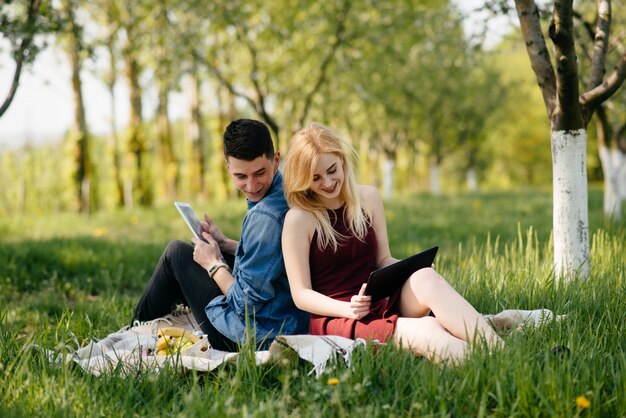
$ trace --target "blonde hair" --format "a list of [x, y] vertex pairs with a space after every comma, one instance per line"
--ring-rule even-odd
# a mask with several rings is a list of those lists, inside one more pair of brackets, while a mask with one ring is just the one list
[[284, 188], [286, 199], [290, 207], [300, 208], [312, 213], [316, 220], [317, 244], [320, 249], [326, 248], [330, 244], [336, 251], [339, 240], [347, 238], [337, 232], [332, 226], [327, 208], [324, 204], [317, 199], [315, 194], [311, 192], [310, 187], [313, 181], [314, 171], [321, 154], [331, 153], [339, 157], [343, 165], [344, 181], [338, 197], [345, 203], [344, 219], [349, 230], [361, 241], [365, 239], [369, 222], [369, 215], [364, 213], [361, 196], [357, 185], [351, 160], [356, 154], [353, 148], [327, 127], [320, 124], [313, 124], [296, 132], [292, 137], [284, 166]]

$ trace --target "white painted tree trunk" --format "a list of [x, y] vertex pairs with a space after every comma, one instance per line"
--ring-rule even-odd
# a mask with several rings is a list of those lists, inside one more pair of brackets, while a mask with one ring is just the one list
[[588, 279], [590, 271], [589, 254], [588, 193], [586, 166], [586, 151], [587, 133], [585, 129], [580, 129], [575, 131], [552, 131], [551, 136], [553, 171], [553, 223], [555, 272], [558, 279], [562, 278], [568, 280], [578, 277], [584, 280]]
[[393, 193], [393, 184], [394, 180], [393, 177], [395, 166], [395, 161], [386, 158], [383, 162], [383, 198], [391, 198]]
[[621, 207], [623, 198], [620, 182], [620, 172], [626, 164], [623, 153], [619, 149], [609, 148], [605, 146], [599, 146], [599, 155], [604, 176], [605, 181], [604, 188], [604, 200], [603, 211], [605, 216], [614, 220], [621, 220]]
[[429, 172], [430, 184], [430, 190], [432, 194], [437, 195], [441, 194], [440, 179], [440, 170], [438, 164], [431, 164]]
[[619, 170], [618, 179], [619, 177], [620, 193], [622, 201], [626, 200], [626, 154], [622, 153], [622, 157], [621, 166]]
[[132, 209], [133, 207], [133, 183], [132, 179], [126, 179], [124, 182], [124, 207], [128, 209]]
[[472, 168], [469, 168], [466, 173], [467, 186], [469, 191], [472, 192], [476, 192], [478, 191], [478, 187], [476, 171]]

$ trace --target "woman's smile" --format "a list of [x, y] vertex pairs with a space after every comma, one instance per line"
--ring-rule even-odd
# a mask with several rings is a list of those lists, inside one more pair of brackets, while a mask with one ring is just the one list
[[334, 193], [337, 188], [338, 181], [337, 183], [337, 181], [333, 183], [331, 187], [321, 187], [321, 190], [325, 192], [330, 194]]
[[344, 180], [343, 164], [340, 157], [331, 153], [322, 153], [315, 167], [312, 182], [310, 188], [312, 192], [316, 193], [323, 202], [331, 208], [335, 207], [338, 203], [336, 200], [340, 195]]

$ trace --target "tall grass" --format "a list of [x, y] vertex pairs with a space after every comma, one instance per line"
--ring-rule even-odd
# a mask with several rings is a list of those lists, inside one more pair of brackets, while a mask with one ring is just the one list
[[[264, 367], [255, 366], [247, 346], [236, 364], [227, 364], [210, 373], [183, 372], [173, 369], [156, 373], [145, 371], [126, 377], [119, 370], [99, 378], [86, 374], [75, 364], [51, 364], [43, 351], [31, 347], [70, 349], [90, 339], [101, 338], [127, 324], [133, 308], [165, 244], [171, 239], [187, 239], [189, 234], [173, 207], [104, 213], [86, 217], [69, 214], [0, 219], [0, 416], [285, 416], [626, 416], [626, 224], [606, 224], [601, 215], [601, 193], [592, 190], [590, 208], [592, 275], [587, 282], [564, 283], [553, 280], [550, 195], [535, 189], [511, 194], [490, 193], [436, 197], [424, 195], [400, 198], [386, 203], [390, 241], [394, 255], [400, 258], [433, 245], [442, 247], [435, 266], [480, 312], [494, 313], [507, 308], [527, 309], [548, 308], [568, 319], [505, 333], [506, 348], [490, 355], [477, 351], [460, 367], [438, 366], [391, 346], [356, 349], [350, 369], [341, 363], [319, 380], [309, 374], [311, 367], [294, 356]], [[197, 208], [211, 213], [229, 235], [236, 237], [245, 208], [241, 201]], [[580, 395], [592, 403], [587, 409], [575, 405]], [[340, 380], [336, 385], [328, 384], [330, 377]]]

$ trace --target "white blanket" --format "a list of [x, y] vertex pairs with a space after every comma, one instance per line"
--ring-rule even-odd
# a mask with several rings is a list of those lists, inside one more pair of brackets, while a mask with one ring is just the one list
[[[239, 354], [212, 349], [205, 336], [192, 346], [174, 355], [154, 355], [158, 329], [171, 326], [185, 328], [199, 336], [198, 325], [188, 309], [179, 309], [171, 314], [147, 323], [124, 328], [100, 340], [93, 340], [83, 347], [72, 348], [67, 345], [60, 344], [53, 350], [45, 350], [50, 362], [63, 363], [75, 362], [84, 370], [96, 376], [120, 368], [125, 374], [144, 369], [158, 371], [162, 369], [166, 364], [201, 371], [211, 371], [225, 362], [235, 360]], [[314, 365], [311, 371], [318, 377], [323, 374], [330, 362], [340, 359], [350, 366], [352, 352], [356, 346], [365, 345], [366, 341], [359, 339], [353, 340], [337, 336], [294, 335], [277, 337], [267, 350], [254, 352], [257, 365], [263, 364], [283, 358], [287, 351], [295, 351], [299, 357]], [[535, 310], [505, 310], [496, 315], [484, 315], [494, 328], [508, 330], [528, 326], [538, 326], [551, 321], [560, 321], [564, 316], [557, 316], [547, 309]]]

